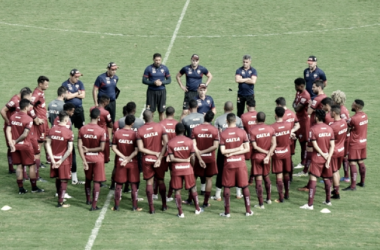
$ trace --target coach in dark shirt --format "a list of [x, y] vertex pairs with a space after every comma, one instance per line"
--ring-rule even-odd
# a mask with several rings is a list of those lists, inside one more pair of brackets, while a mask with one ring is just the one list
[[327, 85], [327, 79], [325, 74], [324, 71], [317, 67], [317, 58], [314, 56], [309, 56], [307, 63], [308, 63], [309, 67], [304, 70], [304, 77], [306, 84], [306, 89], [309, 93], [311, 97], [312, 101], [316, 96], [316, 95], [312, 90], [313, 83], [317, 80], [322, 80], [324, 84], [325, 88]]

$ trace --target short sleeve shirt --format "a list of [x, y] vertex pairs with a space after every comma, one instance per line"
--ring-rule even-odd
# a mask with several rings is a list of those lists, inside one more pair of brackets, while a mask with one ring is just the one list
[[48, 108], [48, 115], [49, 115], [48, 119], [51, 125], [53, 125], [55, 118], [59, 116], [59, 113], [63, 110], [64, 102], [65, 101], [58, 100], [56, 99], [49, 103]]
[[163, 120], [158, 123], [160, 124], [164, 127], [167, 134], [168, 138], [169, 141], [176, 136], [175, 129], [175, 127], [177, 124], [179, 122], [174, 119], [169, 119], [167, 118]]
[[[316, 142], [323, 153], [328, 153], [330, 148], [330, 141], [335, 139], [334, 137], [334, 133], [331, 127], [323, 123], [319, 123], [311, 127], [309, 134], [310, 140], [311, 141], [316, 141]], [[326, 162], [326, 161], [322, 155], [320, 155], [313, 147], [312, 158], [312, 162], [322, 164]]]
[[[228, 126], [227, 121], [227, 117], [228, 113], [226, 113], [215, 119], [214, 125], [220, 132], [220, 130], [224, 131]], [[242, 121], [239, 117], [236, 116], [236, 127], [243, 129], [244, 129]]]
[[8, 120], [16, 111], [20, 111], [16, 109], [19, 107], [20, 97], [19, 99], [18, 95], [14, 95], [8, 102], [5, 106], [9, 109], [8, 110], [6, 113]]
[[212, 97], [207, 95], [206, 95], [204, 100], [203, 100], [198, 96], [194, 98], [197, 102], [198, 106], [197, 111], [198, 113], [203, 114], [208, 113], [206, 112], [210, 111], [215, 108], [215, 105]]
[[[177, 136], [172, 139], [169, 142], [167, 147], [169, 156], [170, 155], [172, 155], [176, 158], [182, 159], [186, 159], [190, 157], [191, 155], [195, 153], [193, 142], [192, 140], [184, 136]], [[191, 162], [182, 163], [176, 162], [172, 162], [171, 165], [171, 175], [176, 176], [193, 175], [193, 168], [190, 163]]]
[[98, 98], [103, 95], [106, 95], [110, 97], [110, 101], [115, 101], [116, 97], [116, 86], [118, 82], [119, 79], [117, 75], [114, 75], [112, 78], [107, 75], [107, 73], [102, 73], [104, 74], [99, 75], [95, 81], [94, 86], [95, 87], [98, 89]]
[[[15, 140], [19, 138], [23, 133], [25, 129], [31, 130], [33, 126], [33, 119], [25, 113], [23, 112], [16, 112], [10, 117], [8, 125], [9, 126], [11, 127], [12, 140]], [[18, 143], [20, 144], [29, 143], [30, 141], [30, 131], [28, 135], [23, 141], [22, 141]]]
[[[107, 125], [110, 124], [111, 124], [112, 120], [109, 111], [108, 111], [102, 107], [95, 106], [90, 108], [90, 113], [94, 108], [98, 108], [100, 111], [100, 116], [98, 120], [98, 125], [106, 131], [107, 131]], [[108, 137], [108, 132], [107, 134], [107, 139]]]
[[282, 121], [284, 122], [275, 122], [275, 123], [271, 125], [275, 132], [276, 140], [276, 147], [274, 153], [273, 158], [278, 159], [283, 159], [287, 158], [291, 156], [290, 147], [290, 140], [292, 125], [290, 122]]
[[367, 116], [363, 111], [359, 111], [361, 112], [358, 112], [349, 119], [348, 125], [351, 129], [350, 136], [350, 140], [349, 147], [353, 149], [361, 149], [366, 148], [367, 142], [368, 117]]
[[[107, 139], [105, 130], [96, 124], [91, 124], [91, 123], [84, 126], [79, 130], [78, 135], [78, 139], [81, 139], [84, 146], [88, 148], [95, 148], [100, 146], [101, 142], [106, 142]], [[89, 153], [85, 153], [86, 161], [91, 163], [100, 162], [104, 162], [104, 157], [102, 152], [87, 152]]]
[[[249, 133], [250, 141], [252, 142], [256, 142], [257, 146], [263, 149], [268, 151], [270, 150], [272, 138], [275, 136], [275, 132], [272, 126], [264, 124], [255, 124], [251, 129]], [[255, 159], [264, 159], [266, 156], [266, 154], [253, 150], [252, 158]]]
[[[137, 147], [137, 140], [136, 133], [134, 130], [128, 129], [120, 129], [114, 134], [112, 144], [117, 146], [117, 148], [123, 155], [128, 157], [129, 156], [134, 152]], [[133, 157], [135, 158], [132, 158], [130, 163], [135, 164], [137, 164], [137, 156]], [[120, 160], [122, 161], [119, 156], [115, 153], [115, 162], [117, 162]]]
[[308, 115], [307, 111], [309, 106], [309, 102], [311, 99], [310, 95], [308, 91], [304, 90], [302, 93], [296, 92], [296, 94], [294, 102], [294, 108], [300, 104], [304, 107], [301, 110], [296, 113], [298, 120], [304, 120], [308, 119]]
[[33, 92], [31, 99], [31, 103], [32, 103], [34, 110], [38, 118], [45, 120], [47, 120], [47, 113], [45, 99], [44, 92], [39, 90], [37, 87]]
[[[238, 95], [245, 96], [250, 96], [254, 94], [254, 84], [240, 83], [238, 85]], [[252, 76], [256, 76], [257, 78], [257, 70], [252, 67], [251, 67], [247, 70], [244, 69], [244, 67], [241, 67], [236, 70], [236, 75], [238, 75], [242, 76], [243, 80], [245, 78], [251, 78]]]
[[[317, 96], [313, 99], [310, 107], [314, 110], [318, 109], [322, 109], [322, 105], [321, 101], [328, 96], [324, 95], [326, 94], [322, 94]], [[316, 124], [315, 119], [315, 113], [314, 111], [311, 115], [310, 120], [310, 125], [312, 126]]]
[[330, 125], [334, 133], [335, 143], [333, 157], [337, 158], [338, 157], [343, 157], [345, 152], [345, 143], [347, 131], [347, 124], [345, 120], [341, 119], [342, 120], [336, 121]]
[[327, 79], [326, 76], [324, 72], [324, 71], [317, 67], [316, 68], [312, 73], [309, 68], [306, 68], [304, 71], [304, 79], [306, 82], [306, 90], [309, 92], [311, 99], [314, 99], [316, 96], [312, 90], [312, 86], [315, 80], [322, 80], [324, 83]]
[[[210, 124], [201, 124], [193, 129], [192, 133], [191, 138], [196, 141], [197, 148], [200, 150], [204, 150], [209, 148], [213, 146], [214, 142], [215, 141], [219, 141], [220, 139], [219, 135], [219, 131], [213, 126]], [[208, 163], [210, 162], [214, 162], [215, 160], [215, 151], [211, 151], [213, 152], [206, 153], [202, 155], [201, 156], [204, 161]]]
[[[226, 128], [220, 135], [220, 146], [225, 146], [226, 149], [230, 149], [239, 147], [244, 143], [249, 142], [248, 137], [245, 131], [242, 129], [235, 127], [231, 128]], [[227, 168], [233, 168], [246, 167], [245, 162], [245, 158], [244, 154], [239, 154], [241, 155], [235, 155], [228, 157], [223, 157], [225, 158], [224, 163], [224, 167]]]
[[144, 147], [145, 148], [155, 152], [161, 152], [162, 148], [162, 137], [167, 134], [164, 127], [158, 123], [150, 122], [146, 123], [137, 130], [137, 140], [142, 140]]
[[203, 83], [202, 82], [203, 75], [207, 75], [209, 72], [206, 68], [200, 65], [195, 69], [193, 69], [191, 65], [188, 65], [184, 67], [178, 72], [182, 75], [186, 75], [186, 85], [189, 91], [197, 91], [199, 84]]
[[241, 115], [241, 118], [244, 129], [249, 136], [250, 131], [256, 123], [257, 115], [257, 111], [250, 111]]
[[[135, 116], [135, 121], [132, 128], [136, 132], [141, 126], [145, 124], [144, 120], [140, 118], [136, 117]], [[125, 126], [125, 117], [123, 117], [119, 119], [118, 123], [116, 122], [115, 121], [114, 127], [114, 131], [118, 130], [116, 129], [115, 128], [116, 124], [117, 124], [119, 129], [124, 128]]]
[[[59, 116], [57, 116], [54, 120], [52, 126], [55, 126], [59, 124], [60, 123]], [[72, 130], [72, 126], [71, 119], [69, 119], [65, 127], [68, 129]]]
[[204, 118], [203, 114], [197, 113], [190, 113], [190, 114], [186, 116], [182, 119], [182, 123], [185, 127], [186, 131], [186, 136], [190, 138], [191, 138], [192, 129], [204, 122]]
[[[85, 91], [84, 83], [79, 80], [78, 81], [76, 84], [72, 84], [69, 80], [69, 79], [62, 83], [62, 86], [66, 87], [69, 92], [72, 93], [76, 93], [79, 91], [77, 90], [84, 91]], [[69, 100], [65, 100], [65, 103], [72, 103], [76, 108], [78, 107], [82, 107], [82, 99], [76, 97]]]
[[[53, 156], [55, 160], [55, 161], [59, 161], [63, 156], [67, 150], [68, 148], [68, 144], [69, 142], [73, 142], [74, 138], [74, 135], [72, 131], [64, 126], [58, 125], [54, 125], [48, 132], [46, 136], [51, 139], [51, 147]], [[71, 165], [70, 157], [67, 157], [63, 163], [63, 165], [69, 164]]]
[[[159, 80], [163, 81], [169, 77], [170, 77], [170, 74], [168, 68], [164, 65], [161, 64], [159, 67], [155, 67], [154, 64], [147, 66], [144, 72], [144, 77], [148, 78], [150, 81], [154, 81]], [[148, 87], [149, 90], [157, 91], [159, 90], [163, 90], [165, 89], [165, 85], [163, 83], [161, 86], [157, 86], [153, 85]]]

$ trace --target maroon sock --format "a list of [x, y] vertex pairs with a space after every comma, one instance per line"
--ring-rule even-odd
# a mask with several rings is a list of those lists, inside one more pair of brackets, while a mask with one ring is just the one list
[[291, 169], [289, 175], [289, 176], [293, 176], [293, 174], [294, 164], [292, 160], [291, 161]]
[[195, 208], [198, 212], [200, 210], [198, 197], [197, 190], [196, 192], [192, 192], [192, 196], [194, 203]]
[[359, 170], [361, 178], [361, 180], [362, 181], [360, 181], [363, 185], [365, 181], [366, 169], [364, 162], [362, 163], [360, 163], [359, 166]]
[[119, 207], [121, 195], [122, 189], [122, 184], [117, 183], [115, 189], [114, 200], [116, 208], [117, 207]]
[[33, 190], [34, 189], [37, 187], [36, 183], [37, 179], [33, 178], [34, 179], [30, 178], [30, 182]]
[[85, 187], [84, 185], [85, 189], [86, 199], [87, 202], [91, 202], [91, 180], [87, 179], [85, 181]]
[[17, 180], [18, 187], [21, 188], [23, 187], [23, 180]]
[[344, 157], [343, 160], [344, 178], [349, 178], [349, 162], [347, 157]]
[[132, 191], [131, 194], [133, 208], [137, 209], [138, 207], [138, 198], [137, 185], [136, 183], [132, 183], [131, 186]]
[[63, 203], [63, 201], [67, 188], [67, 182], [61, 182], [60, 185], [60, 190], [59, 199], [59, 203]]
[[153, 188], [154, 190], [153, 191], [155, 195], [158, 195], [158, 191], [159, 187], [158, 181], [155, 177], [154, 179]]
[[330, 202], [331, 192], [331, 180], [329, 179], [324, 179], [325, 187], [326, 201], [327, 203]]
[[182, 204], [181, 195], [176, 194], [175, 197], [176, 204], [178, 209], [178, 214], [181, 215], [183, 213], [181, 205]]
[[148, 201], [150, 212], [154, 211], [153, 198], [153, 187], [152, 185], [148, 185], [147, 183], [146, 188], [146, 193]]
[[225, 213], [225, 214], [229, 214], [230, 212], [230, 188], [228, 188], [224, 187], [223, 195], [224, 197]]
[[14, 171], [12, 160], [10, 149], [11, 148], [8, 148], [7, 153], [8, 165], [9, 171]]
[[171, 180], [169, 183], [169, 190], [167, 196], [167, 197], [171, 198], [173, 193], [173, 189], [171, 184]]
[[262, 180], [256, 180], [256, 191], [260, 207], [262, 204], [263, 206], [263, 193]]
[[99, 197], [100, 191], [100, 183], [98, 182], [94, 182], [93, 190], [93, 194], [92, 207], [95, 208], [96, 208], [97, 202]]
[[190, 189], [188, 193], [188, 197], [187, 201], [190, 203], [193, 199], [191, 190]]
[[56, 184], [56, 192], [58, 195], [59, 198], [61, 186], [61, 180], [60, 179], [56, 179], [55, 186]]
[[306, 188], [310, 189], [310, 187], [311, 181], [309, 180], [305, 187]]
[[267, 197], [267, 200], [271, 200], [271, 181], [269, 175], [268, 175], [264, 177], [264, 180]]
[[166, 207], [166, 187], [165, 182], [164, 184], [163, 182], [158, 185], [159, 186], [159, 190], [162, 201], [162, 206], [165, 207]]
[[306, 162], [306, 152], [307, 154], [306, 147], [306, 142], [300, 142], [301, 148], [301, 164], [305, 166]]
[[41, 165], [40, 159], [36, 159], [35, 161], [36, 169], [36, 179], [39, 179], [39, 173], [40, 163]]
[[29, 180], [29, 178], [26, 171], [26, 166], [23, 166], [23, 178], [27, 180], [28, 178]]
[[309, 180], [311, 181], [308, 182], [310, 183], [309, 194], [308, 202], [308, 206], [312, 206], [314, 201], [314, 198], [316, 190], [316, 181]]
[[283, 190], [283, 180], [278, 178], [276, 180], [276, 184], [279, 195], [279, 200], [282, 201], [283, 201], [284, 197]]
[[246, 213], [251, 213], [250, 202], [250, 193], [248, 187], [244, 187], [242, 191], [243, 191], [244, 201], [245, 201]]
[[339, 194], [339, 186], [333, 186], [334, 190], [335, 190], [335, 194]]
[[306, 152], [306, 159], [303, 171], [305, 173], [307, 173], [309, 169], [310, 163], [311, 165], [312, 152]]
[[351, 188], [353, 188], [351, 189], [356, 188], [356, 184], [357, 172], [356, 163], [352, 164], [350, 164], [351, 180]]
[[288, 197], [289, 197], [290, 180], [290, 176], [288, 175], [284, 175], [283, 179], [285, 191], [285, 196]]
[[210, 197], [211, 196], [211, 192], [205, 191], [204, 200], [203, 204], [207, 205]]

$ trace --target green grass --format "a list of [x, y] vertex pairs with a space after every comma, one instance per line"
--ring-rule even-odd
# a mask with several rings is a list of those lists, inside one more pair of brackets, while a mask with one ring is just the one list
[[[338, 89], [346, 91], [348, 107], [356, 97], [366, 102], [365, 110], [369, 117], [367, 176], [366, 187], [355, 192], [341, 194], [342, 200], [333, 201], [332, 214], [320, 214], [325, 191], [319, 182], [313, 211], [304, 211], [297, 208], [307, 202], [307, 194], [295, 190], [305, 183], [307, 178], [295, 179], [291, 186], [290, 200], [283, 204], [267, 205], [265, 210], [256, 210], [253, 217], [244, 217], [244, 201], [232, 199], [230, 219], [220, 218], [218, 214], [223, 210], [223, 202], [212, 202], [212, 206], [199, 216], [193, 214], [193, 207], [184, 207], [186, 218], [181, 220], [175, 217], [177, 210], [174, 203], [170, 203], [168, 212], [158, 212], [153, 216], [149, 215], [144, 182], [139, 193], [145, 200], [139, 203], [144, 209], [141, 213], [130, 212], [131, 200], [124, 195], [119, 213], [108, 211], [92, 249], [231, 249], [264, 248], [269, 249], [356, 248], [377, 249], [379, 244], [378, 233], [380, 227], [377, 179], [379, 125], [379, 86], [377, 82], [379, 59], [380, 26], [379, 1], [344, 0], [307, 2], [294, 0], [276, 1], [191, 0], [167, 63], [173, 78], [172, 84], [167, 86], [168, 98], [167, 104], [176, 107], [178, 119], [182, 108], [183, 95], [174, 78], [181, 67], [189, 63], [191, 54], [196, 53], [200, 55], [201, 64], [209, 69], [214, 77], [208, 91], [216, 103], [218, 115], [222, 114], [222, 105], [227, 100], [236, 101], [235, 69], [241, 67], [241, 57], [247, 53], [253, 55], [253, 65], [258, 71], [258, 81], [255, 89], [258, 110], [266, 112], [269, 124], [274, 121], [274, 100], [282, 95], [291, 103], [294, 97], [293, 79], [302, 76], [308, 55], [317, 55], [319, 65], [326, 73], [328, 80], [327, 95]], [[91, 90], [96, 77], [104, 71], [108, 62], [115, 61], [120, 67], [118, 72], [121, 95], [117, 103], [117, 113], [121, 116], [122, 106], [130, 100], [136, 101], [139, 114], [144, 104], [146, 87], [141, 84], [141, 77], [154, 52], [165, 55], [185, 1], [89, 1], [18, 1], [2, 0], [0, 14], [0, 72], [2, 76], [0, 98], [4, 104], [23, 86], [34, 88], [39, 75], [47, 75], [51, 81], [46, 96], [47, 103], [55, 98], [57, 88], [67, 78], [70, 70], [77, 67], [82, 73], [87, 95], [84, 104], [86, 112], [93, 104]], [[39, 185], [47, 191], [43, 194], [17, 195], [15, 176], [7, 174], [6, 147], [1, 132], [0, 157], [0, 206], [9, 205], [13, 210], [0, 212], [0, 249], [24, 249], [28, 247], [43, 249], [84, 249], [100, 212], [88, 212], [83, 187], [69, 185], [68, 191], [74, 198], [69, 201], [71, 208], [56, 210], [55, 185], [53, 180]], [[109, 190], [102, 189], [99, 205], [104, 203]], [[252, 204], [258, 204], [254, 188], [250, 187]], [[42, 177], [48, 179], [49, 169], [42, 169]], [[109, 178], [113, 166], [107, 163], [106, 171]], [[299, 146], [293, 162], [299, 163]], [[78, 170], [80, 180], [84, 178], [83, 171]], [[271, 196], [276, 197], [277, 193], [274, 187]], [[155, 202], [158, 211], [161, 202]], [[30, 190], [28, 181], [25, 185]]]

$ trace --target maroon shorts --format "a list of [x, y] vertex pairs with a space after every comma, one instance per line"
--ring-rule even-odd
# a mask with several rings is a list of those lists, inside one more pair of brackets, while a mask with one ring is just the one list
[[327, 178], [331, 178], [333, 175], [332, 167], [330, 166], [328, 169], [326, 168], [324, 163], [317, 163], [311, 162], [310, 171], [309, 170], [310, 174], [311, 174], [317, 177]]
[[99, 162], [93, 163], [88, 163], [89, 169], [87, 170], [85, 170], [85, 174], [86, 178], [87, 179], [98, 182], [102, 182], [106, 181], [105, 173], [105, 169], [104, 162], [100, 161]]
[[62, 180], [67, 180], [71, 179], [71, 164], [62, 164], [64, 165], [60, 165], [58, 169], [53, 169], [51, 164], [50, 171], [50, 177], [53, 178], [58, 178]]
[[296, 140], [291, 139], [290, 147], [291, 155], [294, 155], [295, 153], [296, 144]]
[[38, 143], [37, 138], [33, 136], [33, 137], [30, 138], [31, 144], [33, 149], [34, 155], [36, 155], [40, 154], [40, 147]]
[[144, 180], [148, 180], [152, 178], [152, 177], [156, 177], [159, 180], [163, 180], [165, 176], [165, 172], [166, 170], [162, 167], [161, 166], [156, 168], [154, 168], [155, 160], [156, 162], [157, 157], [149, 155], [150, 156], [143, 156], [142, 158], [143, 176]]
[[185, 189], [188, 190], [195, 186], [195, 180], [194, 175], [190, 174], [192, 175], [187, 175], [171, 176], [171, 182], [170, 180], [171, 186], [174, 190], [179, 190], [183, 188], [183, 181], [185, 181]]
[[349, 151], [348, 156], [348, 160], [351, 161], [355, 161], [362, 160], [366, 159], [366, 148], [360, 149], [355, 149], [349, 148], [348, 151]]
[[259, 159], [253, 158], [255, 159], [251, 159], [251, 176], [256, 176], [260, 175], [265, 176], [269, 174], [270, 170], [270, 163], [268, 164], [264, 164], [264, 159]]
[[140, 182], [140, 174], [137, 162], [133, 163], [130, 163], [125, 166], [124, 167], [119, 164], [116, 166], [115, 170], [115, 174], [114, 179], [116, 183], [127, 183], [125, 182], [135, 183]]
[[104, 163], [108, 163], [110, 160], [110, 143], [108, 137], [105, 143], [105, 147], [103, 152], [104, 156]]
[[342, 166], [343, 160], [344, 157], [342, 156], [340, 157], [332, 157], [330, 162], [330, 166], [332, 169], [333, 173], [334, 173], [340, 170], [341, 166]]
[[38, 142], [41, 143], [45, 141], [46, 141], [46, 133], [47, 133], [49, 129], [48, 125], [48, 121], [46, 120], [44, 120], [44, 123], [39, 125], [35, 125], [34, 123], [35, 130], [34, 130], [36, 134], [35, 135], [37, 139]]
[[286, 173], [290, 173], [291, 171], [291, 161], [290, 157], [288, 157], [284, 159], [280, 159], [272, 158], [272, 172], [273, 174]]
[[194, 167], [194, 175], [198, 177], [211, 177], [218, 174], [217, 163], [216, 165], [216, 160], [212, 162], [205, 162], [206, 166], [206, 168], [202, 168], [199, 163], [198, 159], [196, 159]]
[[310, 120], [308, 117], [307, 119], [299, 121], [300, 127], [296, 132], [296, 135], [298, 139], [300, 142], [304, 142], [307, 141], [308, 136], [308, 132], [310, 128]]
[[33, 165], [35, 164], [34, 155], [33, 149], [29, 143], [24, 143], [26, 144], [17, 144], [15, 145], [16, 151], [11, 153], [12, 161], [14, 165], [19, 165], [28, 166]]
[[248, 175], [246, 167], [238, 167], [236, 168], [224, 168], [223, 170], [222, 181], [222, 185], [225, 187], [239, 187], [243, 188], [248, 186]]

